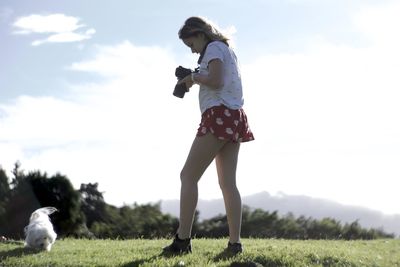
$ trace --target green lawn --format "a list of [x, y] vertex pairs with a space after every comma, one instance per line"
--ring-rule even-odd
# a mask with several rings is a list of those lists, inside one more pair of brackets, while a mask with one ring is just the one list
[[162, 239], [157, 240], [89, 240], [65, 239], [56, 241], [51, 252], [39, 252], [22, 248], [22, 244], [12, 243], [0, 243], [0, 266], [113, 266], [238, 266], [377, 266], [400, 267], [400, 240], [348, 241], [301, 241], [266, 239], [242, 239], [245, 251], [240, 255], [233, 257], [224, 254], [223, 250], [228, 242], [224, 239], [193, 239], [193, 254], [175, 257], [165, 257], [160, 255], [162, 247], [169, 244], [169, 240]]

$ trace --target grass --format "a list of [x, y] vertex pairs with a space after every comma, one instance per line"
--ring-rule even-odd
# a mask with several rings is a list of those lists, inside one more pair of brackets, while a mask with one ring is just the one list
[[308, 266], [377, 266], [400, 267], [400, 240], [348, 241], [302, 241], [263, 239], [242, 239], [245, 252], [237, 256], [230, 257], [222, 252], [228, 242], [224, 239], [193, 239], [193, 254], [174, 257], [168, 257], [160, 256], [161, 248], [169, 244], [169, 240], [162, 239], [156, 240], [91, 240], [65, 239], [57, 240], [51, 252], [40, 252], [23, 248], [22, 243], [0, 243], [0, 266], [30, 266], [34, 267], [45, 266], [61, 266], [66, 267], [71, 266], [98, 266], [111, 267], [120, 266], [124, 267], [143, 266], [236, 266], [291, 266], [295, 267]]

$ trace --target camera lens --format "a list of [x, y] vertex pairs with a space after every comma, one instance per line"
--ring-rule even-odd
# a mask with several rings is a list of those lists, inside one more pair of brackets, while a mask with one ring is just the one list
[[175, 86], [173, 93], [173, 95], [179, 98], [183, 98], [186, 92], [187, 91], [186, 86], [183, 82], [182, 84], [179, 84]]

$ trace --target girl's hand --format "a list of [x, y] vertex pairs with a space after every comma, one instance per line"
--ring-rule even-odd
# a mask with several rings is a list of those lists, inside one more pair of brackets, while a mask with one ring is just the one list
[[178, 82], [177, 84], [180, 84], [185, 83], [187, 89], [191, 88], [193, 85], [194, 84], [191, 78], [191, 75], [187, 75], [186, 77], [179, 81]]

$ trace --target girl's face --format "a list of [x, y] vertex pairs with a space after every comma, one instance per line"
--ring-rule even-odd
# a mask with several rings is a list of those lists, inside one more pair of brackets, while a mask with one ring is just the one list
[[205, 38], [204, 34], [199, 34], [182, 40], [186, 46], [187, 46], [191, 49], [192, 53], [196, 53], [200, 54], [203, 50], [205, 47], [207, 42], [205, 39]]

